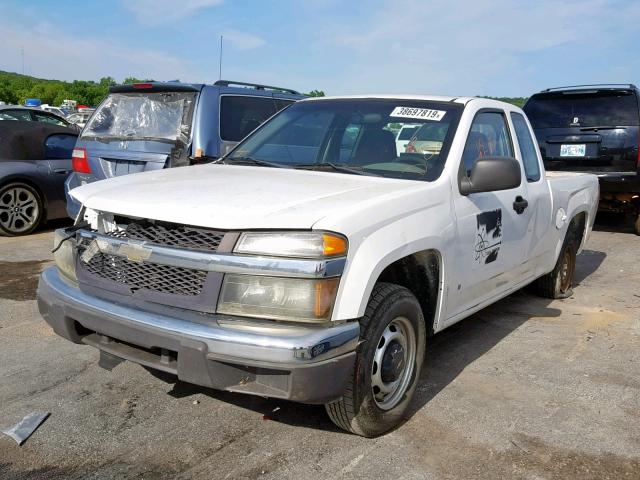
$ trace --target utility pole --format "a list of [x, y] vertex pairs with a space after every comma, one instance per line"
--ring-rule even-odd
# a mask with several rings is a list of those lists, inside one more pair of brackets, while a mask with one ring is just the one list
[[219, 80], [223, 79], [222, 78], [222, 59], [223, 41], [223, 37], [221, 34], [220, 39], [220, 43], [219, 62]]

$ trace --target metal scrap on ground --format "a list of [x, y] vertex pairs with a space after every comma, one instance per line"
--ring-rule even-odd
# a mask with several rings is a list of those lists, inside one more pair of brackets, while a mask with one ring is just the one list
[[8, 429], [1, 431], [15, 440], [21, 446], [35, 431], [49, 416], [50, 412], [34, 412], [24, 417], [24, 418], [16, 425]]

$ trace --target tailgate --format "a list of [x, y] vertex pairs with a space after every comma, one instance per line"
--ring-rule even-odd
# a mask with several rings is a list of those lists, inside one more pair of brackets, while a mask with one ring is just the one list
[[550, 170], [581, 171], [597, 173], [616, 172], [631, 172], [635, 173], [638, 153], [637, 147], [638, 127], [617, 127], [616, 128], [602, 129], [595, 132], [584, 132], [577, 129], [560, 129], [552, 128], [536, 130], [536, 135], [545, 163], [545, 167]]
[[162, 169], [169, 165], [169, 159], [174, 146], [168, 143], [154, 142], [126, 142], [116, 141], [108, 143], [79, 141], [77, 146], [86, 148], [87, 155], [91, 170], [99, 178], [108, 178], [128, 174]]

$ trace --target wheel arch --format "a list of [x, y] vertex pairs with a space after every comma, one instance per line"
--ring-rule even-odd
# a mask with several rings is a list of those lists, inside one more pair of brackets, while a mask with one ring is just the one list
[[374, 283], [383, 282], [393, 283], [405, 287], [415, 295], [421, 307], [425, 323], [427, 334], [432, 335], [437, 328], [438, 312], [442, 279], [442, 255], [437, 249], [426, 249], [409, 254], [390, 263], [382, 270]]
[[379, 282], [386, 282], [404, 286], [414, 294], [420, 303], [428, 332], [436, 330], [441, 308], [443, 277], [443, 264], [442, 249], [434, 247], [434, 243], [417, 242], [389, 252], [374, 264], [367, 260], [371, 258], [368, 254], [363, 258], [351, 261], [348, 269], [342, 279], [334, 313], [334, 320], [361, 318], [365, 312], [375, 285]]

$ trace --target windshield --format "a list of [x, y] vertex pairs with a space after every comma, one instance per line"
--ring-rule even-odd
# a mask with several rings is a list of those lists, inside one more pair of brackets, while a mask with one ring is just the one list
[[631, 126], [639, 124], [639, 113], [635, 95], [629, 91], [603, 91], [577, 94], [557, 93], [534, 96], [527, 102], [524, 109], [534, 128], [571, 127], [620, 126]]
[[92, 118], [83, 131], [81, 138], [116, 139], [154, 139], [174, 141], [179, 140], [186, 144], [190, 135], [193, 107], [196, 92], [154, 92], [152, 93], [125, 93], [111, 94], [98, 108]]
[[[441, 174], [460, 114], [463, 106], [449, 102], [433, 102], [409, 100], [363, 99], [334, 99], [297, 102], [271, 119], [245, 140], [225, 159], [226, 163], [248, 163], [295, 168], [313, 169], [417, 180], [436, 180]], [[405, 153], [396, 151], [396, 132], [406, 126], [419, 128], [425, 125], [437, 125], [437, 137], [432, 140], [439, 142], [440, 147], [436, 153]]]

